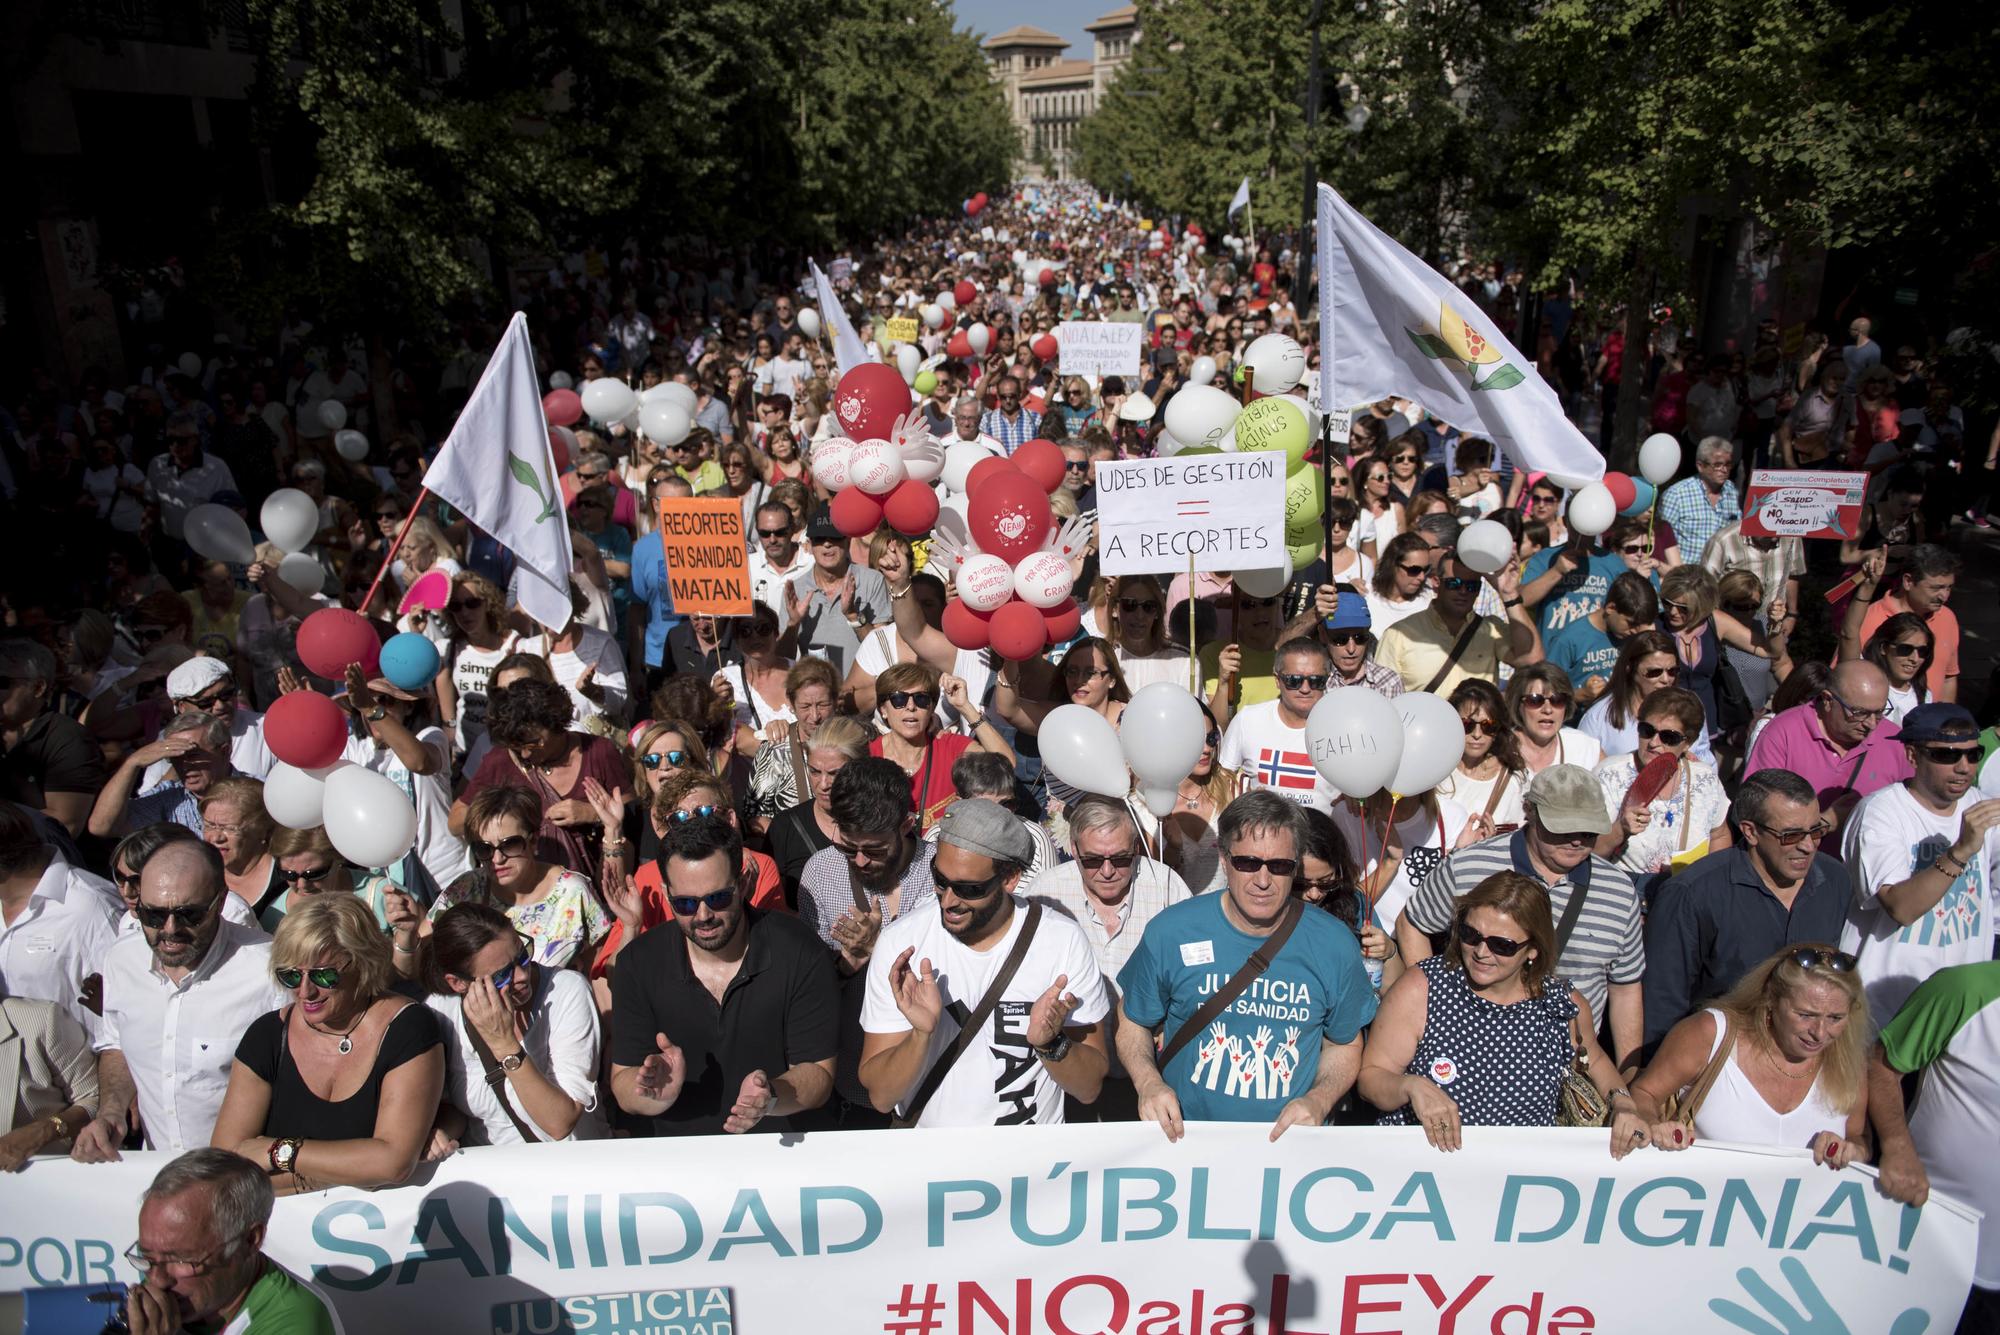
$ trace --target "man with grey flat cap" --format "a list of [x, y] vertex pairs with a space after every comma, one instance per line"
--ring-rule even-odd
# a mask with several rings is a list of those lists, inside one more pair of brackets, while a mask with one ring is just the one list
[[1035, 852], [1028, 832], [1009, 811], [987, 800], [955, 801], [940, 818], [931, 874], [937, 897], [883, 926], [867, 967], [860, 1079], [878, 1111], [895, 1113], [897, 1126], [1062, 1124], [1065, 1093], [1087, 1104], [1097, 1098], [1108, 1064], [1104, 1023], [1108, 1010], [1106, 990], [1090, 944], [1075, 922], [1014, 897]]
[[1596, 837], [1610, 828], [1612, 819], [1594, 774], [1578, 765], [1552, 765], [1534, 776], [1525, 798], [1527, 821], [1522, 828], [1450, 852], [1422, 881], [1398, 918], [1395, 936], [1408, 965], [1434, 954], [1431, 938], [1451, 928], [1456, 901], [1494, 873], [1515, 870], [1546, 886], [1557, 929], [1557, 973], [1584, 994], [1594, 1015], [1608, 1014], [1615, 1058], [1623, 1067], [1641, 1045], [1644, 1032], [1642, 978], [1645, 971], [1642, 902], [1631, 875], [1591, 852]]

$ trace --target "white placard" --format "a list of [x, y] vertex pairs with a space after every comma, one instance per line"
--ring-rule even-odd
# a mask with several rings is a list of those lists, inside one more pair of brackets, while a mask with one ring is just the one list
[[1141, 348], [1145, 327], [1137, 323], [1090, 322], [1061, 322], [1057, 331], [1060, 348], [1060, 374], [1064, 376], [1139, 376], [1141, 368]]
[[1098, 508], [1100, 569], [1102, 574], [1184, 573], [1189, 569], [1208, 572], [1281, 567], [1285, 552], [1285, 457], [1282, 452], [1261, 451], [1099, 463], [1095, 485]]

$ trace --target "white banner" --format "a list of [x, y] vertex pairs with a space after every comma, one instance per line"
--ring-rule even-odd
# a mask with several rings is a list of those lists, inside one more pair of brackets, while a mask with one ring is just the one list
[[1277, 568], [1285, 562], [1285, 457], [1282, 452], [1256, 451], [1099, 463], [1094, 484], [1098, 510], [1100, 573], [1108, 575]]
[[[1414, 1129], [1294, 1129], [1273, 1145], [1263, 1125], [1195, 1124], [1177, 1145], [1146, 1124], [592, 1142], [461, 1152], [399, 1190], [327, 1192], [279, 1201], [268, 1251], [330, 1292], [349, 1331], [540, 1332], [889, 1335], [1165, 1335], [1170, 1331], [1249, 1335], [1630, 1335], [1655, 1332], [1942, 1333], [1955, 1324], [1972, 1275], [1978, 1215], [1936, 1195], [1920, 1212], [1885, 1199], [1867, 1172], [1816, 1169], [1803, 1151], [1645, 1150], [1614, 1163], [1602, 1131], [1468, 1129], [1463, 1151], [1440, 1155]], [[145, 1153], [105, 1167], [42, 1159], [0, 1180], [0, 1289], [134, 1277], [119, 1257], [134, 1239], [138, 1193], [169, 1156]]]
[[1144, 327], [1139, 323], [1062, 322], [1056, 331], [1061, 354], [1059, 372], [1062, 376], [1100, 377], [1108, 375], [1137, 377], [1141, 371], [1141, 356]]

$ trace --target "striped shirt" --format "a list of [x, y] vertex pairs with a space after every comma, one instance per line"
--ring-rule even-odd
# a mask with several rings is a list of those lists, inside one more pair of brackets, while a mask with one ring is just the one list
[[1023, 882], [1018, 893], [1026, 899], [1037, 900], [1075, 920], [1082, 929], [1107, 980], [1114, 980], [1138, 947], [1147, 924], [1162, 910], [1192, 896], [1182, 878], [1167, 865], [1142, 856], [1133, 864], [1131, 887], [1118, 906], [1117, 929], [1108, 933], [1084, 889], [1082, 864], [1072, 861], [1047, 868], [1033, 880]]
[[1042, 425], [1042, 415], [1022, 406], [1011, 420], [998, 408], [987, 410], [981, 418], [980, 430], [999, 442], [1005, 454], [1010, 456], [1022, 445], [1038, 436]]
[[[1585, 996], [1598, 1020], [1604, 1017], [1609, 985], [1639, 983], [1645, 971], [1641, 900], [1630, 874], [1593, 854], [1566, 876], [1548, 886], [1553, 920], [1560, 921], [1573, 891], [1587, 895], [1567, 947], [1561, 953], [1555, 972], [1570, 981]], [[1476, 843], [1447, 855], [1425, 878], [1406, 905], [1402, 915], [1417, 929], [1433, 936], [1451, 929], [1457, 900], [1497, 872], [1516, 871], [1539, 881], [1543, 880], [1528, 859], [1525, 828]]]

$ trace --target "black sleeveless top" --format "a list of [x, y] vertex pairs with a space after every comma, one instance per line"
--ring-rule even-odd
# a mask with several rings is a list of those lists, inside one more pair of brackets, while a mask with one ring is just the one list
[[435, 1013], [423, 1003], [411, 1003], [389, 1019], [371, 1069], [359, 1091], [340, 1102], [322, 1099], [306, 1085], [288, 1049], [286, 1017], [289, 1007], [264, 1014], [249, 1026], [234, 1055], [271, 1087], [271, 1100], [261, 1135], [272, 1137], [295, 1137], [326, 1141], [363, 1139], [375, 1136], [382, 1083], [390, 1072], [442, 1044]]

